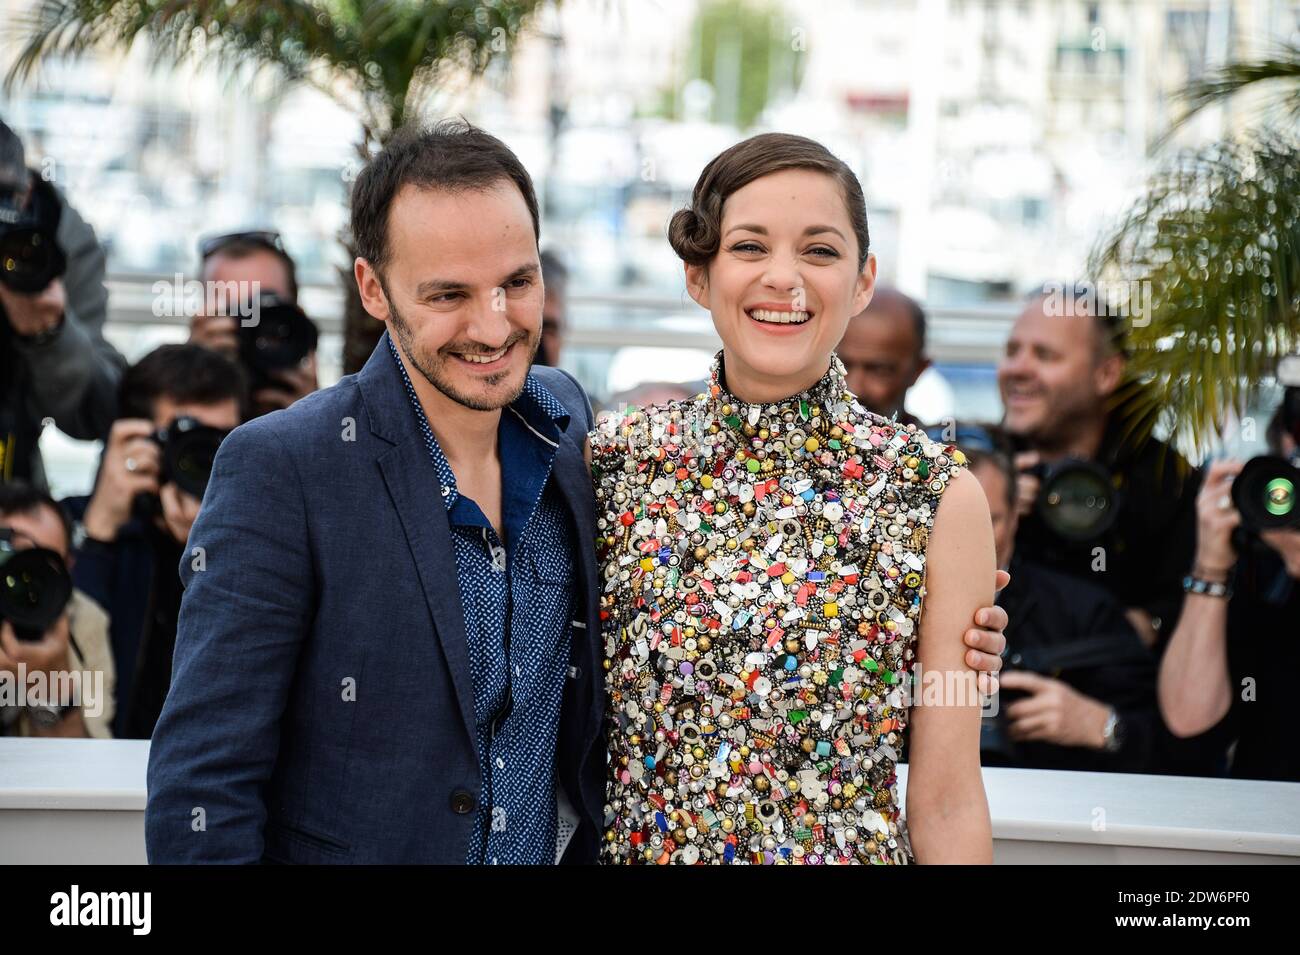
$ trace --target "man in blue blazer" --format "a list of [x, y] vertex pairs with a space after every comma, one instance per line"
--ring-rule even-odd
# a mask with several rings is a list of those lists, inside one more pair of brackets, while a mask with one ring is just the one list
[[561, 370], [528, 368], [540, 337], [543, 292], [537, 248], [538, 207], [527, 173], [503, 143], [465, 123], [399, 135], [357, 180], [352, 197], [357, 279], [365, 307], [389, 328], [362, 372], [231, 433], [220, 452], [180, 570], [185, 581], [171, 690], [153, 737], [148, 776], [147, 839], [150, 861], [429, 863], [593, 861], [604, 805], [603, 674], [598, 646], [594, 500], [583, 450], [592, 410], [579, 386]]
[[[354, 183], [351, 226], [358, 254], [354, 270], [363, 305], [389, 328], [361, 373], [233, 431], [221, 448], [180, 569], [185, 583], [169, 694], [152, 739], [146, 829], [150, 861], [500, 863], [594, 862], [604, 809], [603, 650], [599, 644], [594, 500], [583, 448], [592, 415], [584, 393], [564, 371], [529, 367], [540, 338], [543, 296], [538, 250], [538, 207], [527, 172], [502, 142], [461, 121], [397, 134]], [[971, 665], [995, 671], [1004, 640], [998, 632], [970, 631]], [[999, 610], [985, 610], [995, 631], [1006, 623]]]

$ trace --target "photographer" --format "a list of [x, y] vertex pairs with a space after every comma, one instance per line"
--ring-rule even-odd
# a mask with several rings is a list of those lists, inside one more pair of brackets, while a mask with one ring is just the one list
[[[1016, 485], [1007, 438], [994, 427], [957, 426], [954, 443], [965, 453], [989, 503], [999, 567], [1010, 571], [1011, 581], [997, 596], [997, 604], [1008, 612], [1006, 665], [999, 678], [999, 715], [981, 720], [981, 761], [983, 765], [1086, 771], [1158, 772], [1161, 728], [1155, 700], [1155, 662], [1112, 597], [1095, 585], [1041, 566], [1017, 553]], [[940, 429], [934, 428], [931, 436], [940, 439]]]
[[114, 735], [148, 739], [167, 693], [181, 592], [178, 568], [191, 525], [197, 515], [212, 458], [223, 436], [239, 424], [247, 390], [242, 368], [213, 351], [189, 344], [161, 346], [125, 372], [120, 393], [121, 417], [111, 427], [92, 496], [65, 500], [64, 505], [78, 521], [77, 560], [72, 571], [75, 583], [108, 609], [121, 703]]
[[534, 359], [534, 364], [552, 367], [559, 367], [568, 327], [568, 270], [558, 253], [551, 249], [541, 251], [539, 258], [542, 270], [545, 294], [544, 299], [541, 341]]
[[898, 290], [878, 285], [866, 309], [852, 318], [836, 351], [846, 369], [849, 389], [865, 407], [877, 414], [920, 426], [920, 421], [904, 409], [907, 393], [932, 362], [926, 353], [926, 315], [919, 303]]
[[1158, 652], [1177, 618], [1182, 601], [1181, 582], [1192, 557], [1195, 529], [1195, 497], [1201, 476], [1176, 451], [1153, 437], [1138, 445], [1126, 437], [1125, 410], [1112, 405], [1126, 378], [1121, 319], [1109, 314], [1088, 286], [1065, 287], [1064, 296], [1047, 291], [1032, 298], [1013, 326], [996, 374], [1005, 410], [1003, 426], [1016, 443], [1017, 495], [1020, 520], [1016, 549], [1037, 562], [1103, 587], [1119, 601], [1145, 644]]
[[[210, 348], [244, 364], [251, 379], [251, 418], [285, 407], [318, 389], [317, 329], [297, 307], [298, 293], [296, 267], [277, 231], [251, 230], [204, 237], [199, 243], [200, 277], [205, 291], [203, 312], [192, 318], [190, 342]], [[265, 295], [274, 296], [275, 313], [258, 317], [258, 325], [246, 323], [235, 312]], [[267, 332], [282, 338], [291, 335], [300, 340], [268, 362]], [[282, 317], [285, 332], [259, 325], [264, 316], [269, 326]]]
[[125, 361], [102, 336], [106, 316], [105, 257], [92, 229], [51, 183], [26, 168], [22, 143], [8, 126], [0, 121], [0, 481], [22, 479], [44, 488], [45, 480], [37, 444], [45, 418], [73, 438], [101, 439], [112, 422], [114, 395]]
[[1160, 706], [1171, 731], [1182, 737], [1208, 736], [1237, 741], [1229, 770], [1234, 777], [1300, 782], [1300, 747], [1292, 725], [1295, 681], [1300, 678], [1300, 518], [1295, 499], [1300, 473], [1285, 470], [1287, 460], [1294, 466], [1300, 441], [1300, 387], [1292, 385], [1269, 430], [1271, 450], [1278, 458], [1275, 480], [1252, 480], [1243, 470], [1251, 465], [1221, 459], [1210, 466], [1196, 503], [1198, 521], [1195, 559], [1185, 583], [1187, 603], [1161, 663], [1158, 686]]
[[[103, 610], [80, 590], [72, 588], [66, 570], [71, 557], [71, 524], [63, 510], [48, 495], [23, 482], [0, 483], [0, 567], [12, 566], [11, 561], [42, 551], [45, 559], [36, 565], [26, 565], [38, 585], [17, 608], [21, 617], [15, 622], [0, 602], [0, 680], [23, 682], [30, 688], [33, 678], [46, 685], [43, 698], [34, 700], [28, 695], [20, 708], [16, 694], [12, 705], [0, 706], [0, 731], [6, 735], [109, 738], [114, 711], [114, 666], [108, 638], [108, 620]], [[53, 688], [74, 672], [82, 675], [73, 699], [65, 699]], [[21, 619], [28, 614], [40, 615], [40, 620]]]

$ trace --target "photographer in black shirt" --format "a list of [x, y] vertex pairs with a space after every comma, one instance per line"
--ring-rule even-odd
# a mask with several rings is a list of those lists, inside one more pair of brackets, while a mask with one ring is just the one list
[[71, 438], [102, 439], [113, 419], [116, 388], [126, 362], [103, 337], [108, 295], [105, 285], [105, 256], [93, 230], [54, 185], [27, 167], [24, 147], [15, 133], [0, 121], [0, 481], [25, 480], [42, 489], [46, 483], [37, 444], [47, 418]]
[[1015, 440], [1020, 522], [1016, 549], [1026, 557], [1104, 588], [1118, 600], [1145, 644], [1159, 652], [1178, 615], [1182, 602], [1181, 581], [1191, 561], [1195, 532], [1195, 498], [1200, 476], [1177, 451], [1153, 437], [1138, 444], [1126, 436], [1128, 422], [1115, 397], [1127, 388], [1121, 319], [1109, 313], [1093, 289], [1083, 285], [1051, 288], [1030, 300], [1014, 325], [998, 368], [998, 381], [1005, 409], [1004, 428]]
[[1300, 675], [1300, 513], [1295, 496], [1300, 487], [1300, 403], [1300, 367], [1269, 430], [1272, 462], [1258, 460], [1267, 472], [1257, 479], [1243, 473], [1244, 463], [1221, 459], [1210, 466], [1197, 501], [1197, 538], [1194, 565], [1184, 584], [1187, 592], [1185, 611], [1172, 634], [1159, 671], [1159, 702], [1172, 732], [1187, 737], [1201, 735], [1236, 741], [1229, 773], [1237, 777], [1300, 782], [1300, 741], [1294, 727], [1295, 684]]
[[[956, 425], [951, 441], [964, 451], [989, 503], [999, 567], [1009, 571], [1012, 581], [997, 594], [997, 604], [1008, 612], [1006, 662], [999, 680], [998, 712], [981, 720], [981, 764], [991, 766], [1087, 771], [1164, 772], [1161, 726], [1155, 699], [1156, 661], [1132, 628], [1117, 601], [1097, 585], [1044, 567], [1020, 554], [1016, 545], [1016, 486], [1008, 439], [996, 427]], [[942, 428], [933, 428], [930, 436], [942, 439]]]

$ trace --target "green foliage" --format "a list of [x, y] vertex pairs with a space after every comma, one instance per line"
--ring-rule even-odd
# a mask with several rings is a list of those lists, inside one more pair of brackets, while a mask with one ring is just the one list
[[1300, 48], [1292, 46], [1265, 60], [1231, 65], [1185, 90], [1191, 114], [1248, 86], [1268, 81], [1279, 95], [1278, 103], [1291, 128], [1255, 133], [1170, 157], [1149, 181], [1146, 192], [1093, 252], [1090, 271], [1103, 283], [1147, 283], [1141, 315], [1131, 308], [1127, 335], [1133, 351], [1132, 380], [1122, 392], [1130, 430], [1141, 440], [1159, 424], [1200, 451], [1209, 449], [1230, 411], [1243, 412], [1281, 356], [1295, 351], [1300, 342], [1300, 142], [1294, 127], [1300, 108]]
[[147, 39], [155, 62], [165, 65], [211, 62], [232, 70], [247, 66], [275, 71], [290, 82], [309, 82], [352, 107], [347, 96], [359, 96], [367, 137], [384, 138], [420, 106], [422, 98], [449, 68], [481, 73], [494, 55], [506, 53], [540, 0], [320, 0], [188, 0], [44, 0], [14, 22], [22, 47], [5, 80], [9, 87], [29, 77], [48, 57], [77, 57], [96, 47], [126, 51], [141, 38]]
[[697, 13], [692, 35], [689, 79], [706, 79], [715, 89], [713, 120], [733, 123], [740, 129], [749, 128], [776, 93], [799, 87], [804, 61], [799, 36], [778, 6], [765, 0], [705, 0]]

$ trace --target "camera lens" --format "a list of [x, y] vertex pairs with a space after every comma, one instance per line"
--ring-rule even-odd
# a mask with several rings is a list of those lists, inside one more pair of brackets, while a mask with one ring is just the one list
[[6, 230], [0, 237], [0, 281], [15, 292], [26, 294], [33, 294], [41, 291], [63, 272], [65, 260], [55, 241], [41, 228], [22, 226]]
[[22, 639], [24, 630], [39, 636], [59, 617], [71, 596], [72, 584], [64, 562], [56, 552], [42, 548], [16, 550], [0, 549], [0, 618], [10, 621]]
[[180, 489], [197, 498], [202, 499], [211, 475], [214, 459], [227, 432], [201, 424], [197, 419], [185, 416], [176, 419], [162, 437], [164, 478], [175, 482]]
[[1082, 461], [1067, 461], [1051, 471], [1044, 481], [1038, 501], [1038, 512], [1052, 532], [1070, 541], [1083, 541], [1094, 540], [1111, 528], [1117, 516], [1115, 493], [1108, 474], [1094, 463]]
[[299, 307], [267, 293], [258, 302], [257, 323], [240, 326], [240, 354], [242, 362], [253, 372], [256, 380], [268, 374], [297, 367], [317, 344], [318, 335], [316, 327]]
[[1294, 507], [1294, 496], [1295, 486], [1291, 481], [1285, 478], [1276, 478], [1268, 483], [1266, 490], [1265, 505], [1271, 515], [1284, 516], [1291, 514]]
[[1297, 510], [1296, 489], [1300, 484], [1300, 470], [1281, 457], [1271, 456], [1259, 456], [1248, 461], [1232, 484], [1232, 498], [1245, 526], [1255, 530], [1283, 528], [1300, 524], [1300, 514]]

